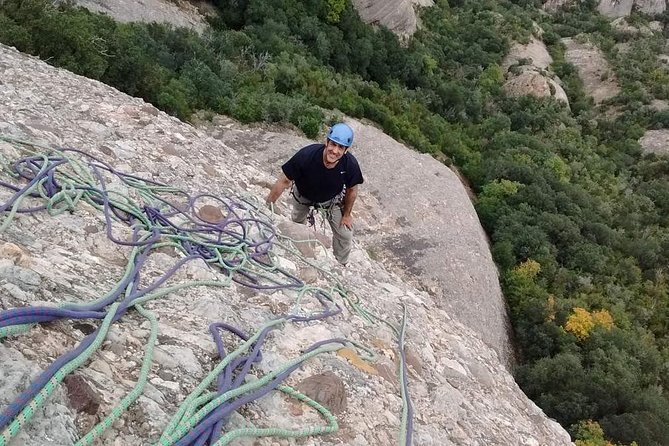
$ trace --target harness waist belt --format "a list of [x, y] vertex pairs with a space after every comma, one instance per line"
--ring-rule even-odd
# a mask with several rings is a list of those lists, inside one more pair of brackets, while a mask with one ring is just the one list
[[300, 204], [306, 206], [312, 206], [317, 209], [328, 209], [336, 205], [340, 205], [342, 201], [341, 198], [341, 193], [337, 195], [331, 199], [326, 201], [317, 203], [307, 200], [300, 194], [298, 189], [294, 185], [291, 189], [291, 194], [296, 201]]

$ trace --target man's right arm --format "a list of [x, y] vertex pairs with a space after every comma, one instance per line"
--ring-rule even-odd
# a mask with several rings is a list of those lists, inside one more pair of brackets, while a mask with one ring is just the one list
[[286, 188], [287, 188], [291, 185], [292, 181], [286, 177], [286, 175], [282, 172], [277, 180], [272, 187], [266, 199], [267, 204], [274, 203], [279, 198]]

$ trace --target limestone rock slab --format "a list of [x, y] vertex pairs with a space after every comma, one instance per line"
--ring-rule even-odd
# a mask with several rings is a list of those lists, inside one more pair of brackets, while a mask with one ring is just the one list
[[433, 6], [433, 0], [353, 0], [353, 3], [363, 21], [370, 24], [379, 24], [385, 26], [396, 34], [403, 37], [407, 37], [413, 34], [418, 28], [418, 19], [414, 8], [417, 6]]
[[586, 93], [593, 98], [595, 104], [599, 104], [605, 100], [616, 96], [620, 91], [615, 75], [608, 62], [599, 48], [588, 42], [582, 41], [576, 38], [566, 38], [561, 40], [566, 47], [565, 57], [567, 61], [576, 66], [580, 77], [583, 82]]

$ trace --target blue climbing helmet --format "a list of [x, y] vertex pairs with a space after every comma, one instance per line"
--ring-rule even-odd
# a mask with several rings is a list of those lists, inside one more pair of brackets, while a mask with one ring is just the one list
[[347, 148], [351, 146], [353, 141], [353, 131], [347, 124], [339, 123], [332, 126], [329, 131], [327, 138], [330, 140]]

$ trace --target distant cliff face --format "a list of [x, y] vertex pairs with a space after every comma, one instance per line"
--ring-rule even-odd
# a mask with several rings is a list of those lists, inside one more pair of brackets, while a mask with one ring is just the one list
[[552, 59], [543, 41], [534, 37], [526, 44], [515, 43], [503, 61], [502, 66], [506, 80], [504, 84], [505, 91], [512, 97], [529, 95], [540, 97], [550, 97], [569, 105], [569, 100], [557, 77], [550, 70]]
[[192, 3], [186, 0], [171, 1], [167, 0], [144, 0], [140, 2], [133, 0], [74, 0], [75, 3], [92, 11], [107, 14], [116, 20], [122, 22], [148, 22], [168, 23], [178, 27], [186, 27], [201, 32], [206, 28], [207, 24], [201, 11]]
[[413, 34], [418, 28], [418, 21], [415, 9], [417, 6], [424, 7], [431, 6], [434, 4], [433, 0], [353, 0], [353, 3], [363, 21], [370, 24], [378, 24], [386, 27], [401, 37], [407, 37]]
[[[307, 240], [324, 236], [290, 222], [286, 216], [287, 197], [283, 196], [280, 213], [273, 216], [272, 228], [283, 238], [270, 251], [277, 268], [319, 290], [340, 286], [363, 308], [396, 324], [401, 320], [401, 302], [407, 306], [406, 356], [408, 388], [413, 404], [413, 439], [415, 445], [570, 445], [568, 434], [522, 394], [499, 356], [469, 325], [458, 322], [449, 302], [461, 296], [489, 298], [495, 278], [479, 224], [463, 193], [447, 168], [396, 143], [376, 129], [351, 121], [358, 134], [355, 147], [367, 176], [356, 207], [357, 242], [347, 269], [338, 268], [329, 251]], [[0, 45], [0, 133], [45, 146], [80, 149], [120, 171], [187, 191], [236, 200], [239, 207], [228, 207], [208, 196], [189, 203], [183, 195], [175, 194], [176, 207], [191, 217], [217, 222], [249, 212], [268, 222], [270, 215], [252, 203], [261, 203], [282, 159], [307, 140], [285, 132], [258, 131], [225, 120], [208, 129], [197, 129], [104, 85], [58, 69]], [[143, 393], [100, 439], [100, 445], [153, 445], [186, 397], [219, 361], [215, 345], [207, 325], [223, 321], [251, 334], [265, 322], [298, 309], [316, 311], [320, 307], [308, 294], [299, 299], [295, 290], [258, 289], [243, 280], [225, 284], [225, 274], [201, 261], [192, 261], [175, 270], [167, 286], [181, 286], [193, 280], [207, 281], [204, 287], [175, 289], [143, 306], [157, 317], [157, 343]], [[398, 440], [402, 410], [397, 367], [399, 356], [395, 334], [383, 324], [369, 324], [336, 292], [331, 299], [345, 310], [338, 316], [311, 324], [285, 322], [267, 338], [253, 373], [262, 376], [302, 354], [309, 345], [330, 338], [348, 338], [371, 348], [377, 357], [365, 360], [355, 348], [324, 354], [306, 362], [286, 380], [335, 410], [340, 429], [332, 435], [315, 436], [306, 441], [313, 445], [392, 445]], [[131, 257], [131, 248], [112, 241], [133, 235], [126, 224], [115, 220], [106, 221], [99, 207], [81, 201], [68, 212], [17, 214], [0, 238], [0, 311], [23, 306], [54, 306], [65, 301], [89, 302], [109, 292], [123, 277]], [[136, 385], [151, 325], [133, 309], [113, 324], [100, 348], [72, 374], [10, 445], [37, 444], [48, 436], [50, 445], [69, 446], [103, 418]], [[100, 322], [66, 320], [37, 326], [24, 334], [1, 340], [0, 349], [0, 403], [3, 408], [58, 356], [78, 345]], [[225, 428], [282, 426], [293, 430], [324, 423], [314, 411], [293, 399], [274, 393], [232, 414]], [[185, 258], [166, 245], [141, 261], [141, 287], [146, 286]], [[105, 173], [105, 189], [134, 200], [146, 200], [128, 183]], [[416, 286], [412, 274], [445, 268], [451, 280]], [[394, 164], [406, 173], [419, 172], [426, 178], [408, 185], [400, 175], [384, 177], [382, 165]], [[26, 155], [22, 146], [0, 141], [3, 163]], [[240, 439], [238, 444], [268, 446], [277, 440], [263, 438], [255, 440]], [[395, 249], [395, 264], [378, 262]], [[447, 219], [436, 212], [441, 204], [453, 213]], [[21, 182], [2, 170], [2, 182]], [[229, 353], [239, 345], [231, 338], [225, 340]], [[447, 237], [442, 245], [431, 239], [435, 233]], [[12, 191], [3, 188], [0, 200], [7, 200]], [[245, 272], [252, 263], [237, 265]], [[263, 270], [268, 278], [278, 270]], [[441, 188], [435, 202], [433, 187]], [[288, 238], [299, 242], [293, 250]], [[454, 195], [443, 194], [448, 186]]]
[[[176, 26], [191, 28], [201, 32], [207, 26], [201, 11], [192, 3], [186, 0], [176, 2], [168, 0], [145, 0], [141, 2], [130, 0], [75, 0], [76, 3], [92, 11], [105, 13], [122, 22], [152, 22], [169, 23]], [[385, 26], [400, 37], [405, 38], [413, 34], [418, 29], [417, 7], [425, 7], [434, 5], [433, 0], [352, 0], [354, 5], [363, 21], [370, 24]]]
[[[630, 15], [633, 8], [649, 15], [660, 14], [666, 10], [667, 6], [666, 0], [600, 0], [597, 9], [603, 15], [612, 18], [625, 17]], [[547, 11], [554, 12], [565, 4], [573, 4], [575, 0], [548, 0], [544, 2], [543, 6]]]

